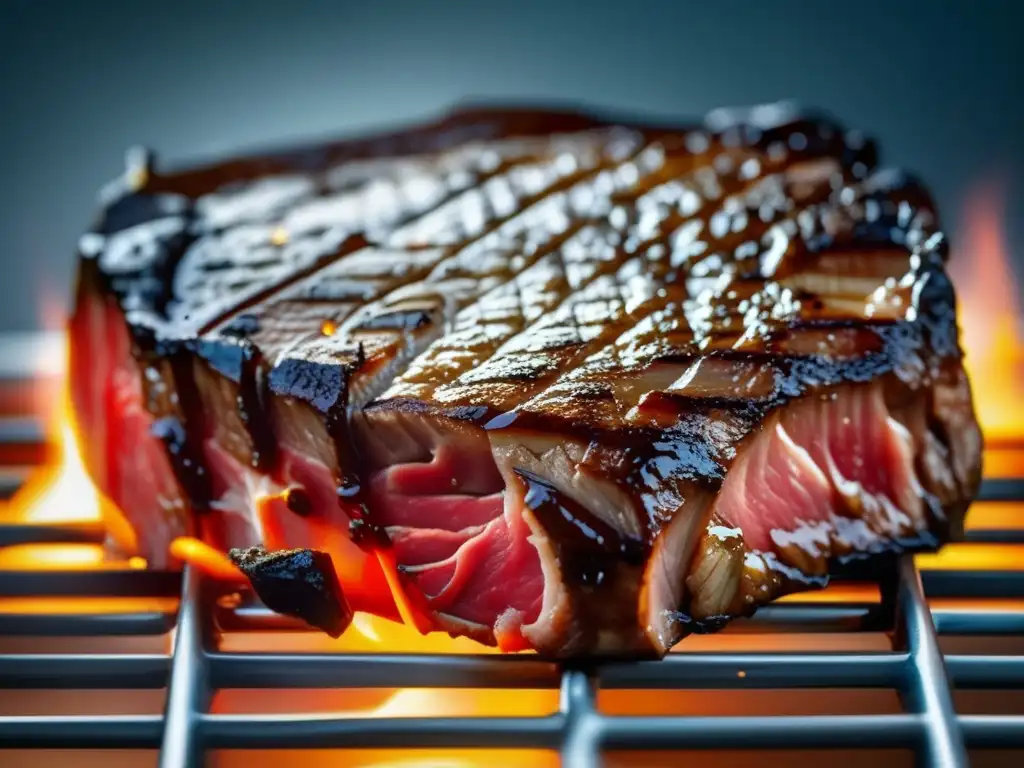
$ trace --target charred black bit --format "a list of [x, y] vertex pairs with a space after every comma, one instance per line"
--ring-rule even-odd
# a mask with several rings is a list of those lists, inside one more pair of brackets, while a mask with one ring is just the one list
[[275, 365], [270, 372], [268, 379], [270, 391], [279, 396], [295, 398], [306, 402], [323, 414], [328, 414], [340, 400], [344, 400], [347, 384], [345, 370], [340, 366], [292, 358], [286, 358]]
[[351, 623], [353, 613], [343, 593], [330, 556], [322, 551], [306, 549], [268, 551], [260, 545], [246, 549], [233, 549], [229, 551], [230, 558], [249, 579], [256, 594], [268, 608], [276, 612], [297, 618], [337, 639]]
[[290, 511], [302, 517], [308, 516], [312, 511], [312, 503], [307, 493], [302, 488], [290, 488], [285, 491], [284, 498], [286, 505]]

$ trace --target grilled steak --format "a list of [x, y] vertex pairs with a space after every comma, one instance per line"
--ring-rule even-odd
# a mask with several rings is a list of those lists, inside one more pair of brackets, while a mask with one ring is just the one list
[[831, 566], [874, 555], [935, 547], [956, 533], [979, 481], [981, 440], [961, 359], [945, 246], [927, 190], [903, 174], [877, 169], [873, 142], [824, 118], [763, 107], [716, 113], [689, 128], [650, 126], [568, 112], [468, 109], [414, 130], [164, 174], [143, 156], [108, 190], [97, 225], [83, 238], [76, 310], [71, 324], [73, 393], [89, 470], [124, 514], [117, 545], [167, 567], [169, 539], [191, 533], [227, 549], [298, 550], [329, 555], [349, 606], [512, 649], [533, 648], [552, 655], [663, 653], [688, 632], [710, 630], [785, 593], [826, 583]]

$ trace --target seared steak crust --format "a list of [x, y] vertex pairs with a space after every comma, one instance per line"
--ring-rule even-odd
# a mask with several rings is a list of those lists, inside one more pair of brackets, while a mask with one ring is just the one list
[[[90, 469], [137, 531], [134, 548], [161, 564], [168, 537], [193, 530], [224, 546], [328, 551], [353, 608], [391, 615], [407, 601], [426, 627], [551, 653], [662, 653], [687, 632], [711, 629], [787, 591], [825, 582], [831, 562], [937, 545], [955, 533], [980, 478], [980, 440], [963, 369], [945, 246], [928, 192], [905, 174], [877, 170], [874, 144], [826, 119], [765, 107], [712, 113], [703, 123], [682, 128], [534, 110], [464, 110], [415, 131], [163, 174], [145, 159], [108, 190], [105, 210], [82, 244], [82, 264], [73, 334], [72, 372]], [[131, 481], [142, 472], [155, 479], [143, 493]]]

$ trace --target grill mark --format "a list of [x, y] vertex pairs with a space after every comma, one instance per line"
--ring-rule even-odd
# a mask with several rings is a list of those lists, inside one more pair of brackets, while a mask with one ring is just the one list
[[[703, 354], [696, 349], [691, 353], [677, 353], [670, 356], [672, 360], [712, 357], [750, 361], [766, 360], [783, 367], [803, 366], [780, 375], [776, 392], [767, 401], [776, 406], [806, 390], [808, 379], [822, 378], [825, 383], [839, 383], [843, 381], [864, 381], [892, 369], [896, 358], [902, 351], [920, 343], [921, 329], [910, 329], [909, 334], [899, 333], [909, 325], [903, 322], [857, 320], [841, 322], [786, 319], [777, 324], [776, 329], [787, 332], [804, 328], [851, 328], [876, 331], [882, 337], [883, 349], [879, 352], [870, 351], [859, 357], [839, 360], [822, 357], [772, 354], [769, 350], [731, 350], [719, 349]], [[636, 372], [634, 368], [622, 366], [617, 352], [636, 338], [624, 340], [628, 329], [614, 342], [597, 351], [566, 372], [542, 392], [518, 409], [517, 418], [526, 417], [525, 423], [534, 423], [539, 415], [558, 420], [560, 416], [555, 409], [560, 397], [555, 387], [609, 386], [608, 378], [616, 379]], [[819, 251], [808, 245], [807, 238], [801, 237], [793, 240], [800, 248], [793, 258], [806, 259], [822, 254], [837, 254], [834, 246]], [[862, 199], [847, 203], [830, 203], [822, 208], [861, 211], [850, 218], [852, 233], [866, 212], [857, 208]], [[908, 216], [904, 228], [909, 232], [916, 227], [923, 226], [921, 218]], [[708, 300], [712, 306], [718, 306], [720, 298], [730, 290], [731, 282]], [[595, 367], [588, 373], [586, 366], [602, 360], [602, 356], [612, 362], [611, 367]], [[656, 394], [670, 400], [679, 396], [672, 393], [654, 391], [647, 394]], [[922, 228], [916, 241], [926, 243], [928, 231]], [[679, 318], [686, 320], [692, 337], [698, 336], [687, 317], [681, 314]], [[770, 331], [758, 332], [758, 338], [763, 340], [770, 335]], [[510, 425], [514, 419], [505, 419], [498, 428]], [[638, 318], [631, 331], [647, 318]], [[685, 413], [687, 408], [678, 408], [675, 416]], [[904, 190], [889, 190], [894, 195]], [[806, 209], [794, 213], [797, 217]], [[922, 271], [932, 269], [926, 265]], [[712, 328], [705, 333], [715, 333]]]
[[[601, 173], [609, 169], [608, 160], [602, 160], [595, 168], [570, 175], [560, 180], [550, 187], [535, 194], [525, 197], [517, 210], [505, 217], [497, 218], [479, 234], [452, 247], [455, 252], [437, 263], [430, 274], [442, 268], [449, 263], [455, 263], [459, 255], [512, 221], [527, 214], [533, 207], [567, 191], [578, 184], [595, 178]], [[395, 291], [391, 291], [378, 299], [373, 303], [384, 304]], [[630, 162], [644, 147], [636, 151], [625, 162]], [[428, 273], [427, 279], [409, 281], [431, 283]], [[527, 265], [534, 263], [540, 255], [535, 254], [534, 261]], [[560, 239], [563, 234], [555, 236]]]
[[[517, 305], [517, 318], [525, 313], [519, 280], [531, 270], [537, 268], [542, 260], [550, 255], [557, 258], [561, 276], [566, 277], [570, 272], [569, 266], [564, 259], [564, 247], [590, 224], [605, 221], [601, 217], [583, 215], [560, 240], [541, 254], [528, 267], [492, 289], [461, 309], [453, 320], [457, 321], [459, 315], [480, 309], [483, 301], [510, 285], [516, 287]], [[545, 308], [544, 312], [557, 312], [573, 292], [583, 290], [596, 280], [622, 267], [631, 255], [618, 244], [614, 258], [606, 260], [573, 262], [577, 264], [597, 264], [594, 272], [577, 285], [565, 285], [556, 304]], [[667, 158], [665, 165], [639, 178], [632, 187], [612, 193], [612, 198], [621, 204], [629, 204], [649, 193], [653, 185], [657, 184], [662, 170], [670, 164]], [[491, 346], [488, 356], [477, 363], [482, 365], [493, 356], [501, 344], [526, 329], [521, 327], [519, 331], [503, 337], [501, 342]], [[406, 373], [429, 353], [432, 347], [428, 347], [406, 367]], [[648, 151], [654, 145], [641, 148], [628, 162]], [[397, 376], [388, 387], [393, 388], [406, 374]], [[451, 365], [444, 365], [442, 370], [446, 373], [451, 370]], [[434, 391], [448, 382], [432, 385]], [[386, 392], [383, 397], [390, 399]], [[467, 320], [472, 320], [472, 316], [467, 316]]]
[[[840, 131], [826, 122], [817, 123], [807, 120], [801, 120], [784, 124], [768, 131], [757, 131], [757, 138], [744, 147], [742, 133], [750, 130], [750, 126], [737, 122], [730, 123], [719, 133], [711, 133], [711, 140], [720, 140], [728, 147], [711, 159], [708, 165], [692, 169], [684, 178], [695, 180], [696, 174], [708, 170], [720, 157], [731, 156], [731, 151], [742, 147], [748, 149], [767, 147], [770, 143], [780, 141], [789, 132], [808, 132], [812, 134], [819, 134], [817, 143], [801, 152], [797, 152], [787, 155], [785, 162], [795, 159], [800, 162], [827, 158], [832, 137]], [[850, 165], [858, 163], [867, 168], [866, 162], [873, 164], [875, 152], [873, 144], [867, 140], [862, 146], [852, 149], [843, 142], [843, 160]], [[725, 198], [745, 192], [766, 179], [766, 175], [759, 175], [749, 180], [750, 184], [745, 187], [724, 190], [721, 198]], [[642, 146], [625, 162], [629, 162], [651, 147], [650, 143]], [[783, 174], [786, 169], [795, 163], [789, 163], [778, 170]], [[647, 176], [648, 180], [657, 176], [657, 171]], [[622, 194], [628, 195], [635, 190], [623, 190]], [[643, 195], [638, 194], [628, 202], [633, 202]], [[716, 178], [720, 179], [726, 176], [720, 173]], [[690, 134], [698, 132], [693, 130], [684, 132]], [[658, 136], [661, 141], [665, 141], [665, 136]], [[410, 358], [405, 371], [412, 363]], [[655, 242], [662, 242], [669, 235]], [[827, 137], [822, 131], [827, 128]], [[644, 189], [644, 193], [650, 192], [650, 189]], [[593, 281], [596, 276], [583, 285]]]
[[[593, 168], [576, 172], [559, 180], [551, 186], [537, 193], [524, 197], [516, 211], [492, 221], [481, 233], [447, 248], [452, 252], [438, 261], [425, 276], [413, 276], [408, 279], [390, 285], [386, 293], [359, 308], [346, 319], [347, 329], [344, 324], [336, 335], [340, 336], [350, 329], [358, 313], [366, 313], [374, 306], [383, 308], [401, 289], [417, 283], [428, 285], [443, 285], [443, 279], [435, 280], [430, 277], [448, 264], [458, 264], [458, 260], [466, 251], [509, 223], [528, 214], [534, 207], [557, 195], [565, 194], [570, 188], [595, 178], [601, 173], [609, 170], [610, 159], [604, 158]], [[585, 225], [584, 221], [573, 222], [568, 231], [554, 236], [551, 241], [529, 257], [531, 265], [572, 236], [577, 229]], [[642, 145], [625, 159], [614, 162], [618, 165], [630, 162], [648, 146]], [[339, 350], [338, 365], [345, 365], [346, 361], [341, 356], [345, 350]], [[304, 341], [318, 338], [312, 334], [297, 343], [296, 347]], [[393, 372], [393, 377], [400, 376], [404, 369]], [[510, 252], [506, 259], [520, 254]], [[487, 275], [475, 276], [482, 280]], [[411, 356], [405, 364], [413, 360]]]
[[[276, 283], [267, 286], [261, 291], [238, 304], [226, 309], [199, 328], [197, 335], [202, 336], [206, 335], [222, 324], [228, 322], [248, 309], [265, 301], [276, 293], [284, 290], [334, 264], [345, 257], [372, 245], [363, 232], [348, 236], [335, 253], [327, 255], [311, 264], [307, 268], [299, 270]], [[453, 191], [435, 204], [423, 211], [412, 212], [398, 219], [391, 226], [394, 230], [422, 220], [449, 204], [499, 176], [506, 175], [516, 168], [537, 161], [529, 155], [500, 163], [495, 169], [481, 173], [475, 180], [475, 187]]]
[[[426, 350], [425, 349], [411, 355], [397, 355], [398, 365], [391, 369], [385, 374], [378, 376], [375, 386], [376, 391], [365, 395], [362, 399], [366, 402], [372, 401], [380, 393], [385, 391], [392, 386], [397, 378], [405, 374], [411, 366]], [[587, 224], [581, 221], [571, 225], [567, 231], [555, 237], [550, 244], [552, 250], [557, 253], [566, 240], [575, 234]], [[353, 374], [357, 375], [360, 367], [364, 361], [356, 357]], [[546, 254], [540, 252], [536, 254], [537, 261], [545, 255], [550, 255], [550, 251]], [[417, 327], [428, 324], [430, 319], [428, 317], [425, 322], [419, 323]], [[447, 318], [444, 325], [448, 325]]]
[[[705, 198], [701, 209], [687, 218], [682, 218], [674, 210], [667, 221], [679, 221], [684, 227], [686, 222], [701, 221], [705, 224], [724, 210], [724, 201], [746, 194], [776, 176], [784, 180], [788, 168], [784, 167], [774, 173], [743, 180], [739, 168], [733, 166], [728, 173], [715, 173], [716, 183], [722, 186], [722, 194], [715, 198]], [[655, 270], [654, 278], [657, 282], [666, 283], [671, 282], [671, 273], [687, 270], [688, 263], [683, 263], [668, 271], [664, 264], [652, 265], [645, 256], [639, 256], [625, 261], [623, 269], [630, 265], [645, 266]], [[712, 168], [720, 155], [710, 159], [707, 165], [696, 167], [679, 179], [667, 182], [663, 187], [680, 183], [696, 184], [699, 175]], [[473, 378], [471, 386], [534, 380], [535, 377], [512, 376], [499, 373], [488, 379]], [[664, 244], [676, 235], [677, 230], [668, 230], [645, 241], [638, 246], [637, 250]], [[634, 325], [665, 306], [663, 302], [647, 299], [645, 312], [635, 318]], [[730, 232], [718, 238], [707, 238], [705, 242], [722, 244], [746, 236], [746, 232]], [[543, 321], [539, 321], [505, 342], [511, 344], [517, 337], [526, 337], [543, 327]], [[572, 294], [555, 308], [552, 313], [568, 306], [576, 307], [580, 303], [578, 294]], [[585, 358], [577, 358], [568, 367], [558, 370], [558, 379], [581, 364]], [[624, 307], [637, 297], [630, 297], [623, 293], [624, 287], [620, 282], [617, 286], [620, 300]], [[575, 311], [570, 318], [574, 328], [578, 333], [580, 326]], [[584, 291], [586, 286], [594, 284], [601, 276], [595, 276], [578, 290]], [[713, 200], [721, 200], [723, 205], [713, 208], [706, 205]], [[597, 352], [592, 344], [584, 344], [582, 349]], [[618, 319], [610, 321], [614, 327], [625, 315], [620, 315]], [[501, 350], [497, 349], [487, 361], [494, 359]], [[540, 397], [543, 391], [532, 392], [531, 396]], [[553, 351], [559, 347], [546, 347], [544, 351]], [[492, 418], [494, 414], [488, 409], [487, 418]], [[628, 328], [621, 328], [618, 333], [625, 333]], [[450, 387], [459, 386], [456, 380]], [[651, 195], [656, 194], [656, 190], [652, 190]], [[477, 367], [483, 368], [486, 362]]]
[[312, 275], [326, 267], [368, 246], [369, 242], [360, 234], [349, 235], [336, 252], [315, 261], [305, 268], [296, 271], [280, 281], [270, 285], [214, 317], [199, 328], [197, 336], [205, 336], [222, 324], [230, 321], [247, 310], [263, 302], [274, 294]]

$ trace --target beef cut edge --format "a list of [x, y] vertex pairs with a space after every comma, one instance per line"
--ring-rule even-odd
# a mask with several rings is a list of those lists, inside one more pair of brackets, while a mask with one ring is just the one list
[[273, 606], [339, 633], [358, 610], [516, 650], [531, 649], [556, 657], [595, 655], [659, 656], [689, 633], [712, 631], [784, 594], [825, 584], [837, 565], [937, 547], [960, 534], [964, 513], [980, 482], [982, 441], [962, 360], [946, 246], [929, 193], [915, 178], [879, 167], [874, 142], [824, 116], [768, 105], [715, 112], [687, 126], [531, 107], [463, 108], [411, 129], [169, 172], [142, 154], [103, 193], [103, 208], [81, 243], [76, 305], [70, 324], [72, 393], [86, 463], [98, 487], [117, 504], [135, 537], [117, 544], [159, 567], [175, 567], [167, 548], [175, 536], [196, 535], [224, 551], [259, 552], [261, 563], [315, 562], [315, 579], [263, 567], [256, 590], [273, 591]]

